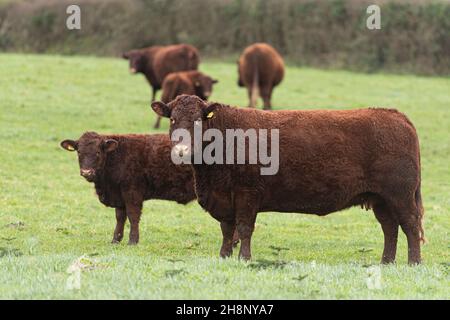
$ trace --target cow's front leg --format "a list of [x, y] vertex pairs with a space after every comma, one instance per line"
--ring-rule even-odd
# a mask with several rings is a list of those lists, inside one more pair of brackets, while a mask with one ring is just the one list
[[142, 208], [142, 203], [138, 204], [127, 204], [126, 208], [126, 212], [130, 223], [130, 229], [129, 240], [128, 245], [134, 245], [138, 244], [139, 240], [139, 224]]
[[256, 211], [257, 205], [257, 197], [256, 197], [250, 193], [235, 193], [240, 195], [235, 197], [235, 201], [236, 223], [237, 229], [241, 243], [239, 255], [239, 258], [243, 260], [251, 260], [251, 239], [254, 229], [255, 222], [257, 213]]
[[127, 216], [126, 214], [126, 210], [123, 208], [117, 208], [115, 209], [116, 217], [116, 225], [113, 236], [112, 243], [118, 243], [123, 239], [124, 227]]
[[231, 256], [232, 255], [233, 245], [233, 237], [236, 228], [235, 221], [221, 221], [220, 224], [223, 236], [223, 240], [221, 249], [220, 250], [220, 257], [222, 258], [226, 258]]

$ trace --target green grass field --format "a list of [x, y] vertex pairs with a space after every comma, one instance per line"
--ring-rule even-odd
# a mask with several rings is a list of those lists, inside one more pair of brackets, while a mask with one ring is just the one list
[[[299, 299], [342, 298], [359, 299], [450, 298], [450, 238], [450, 79], [376, 74], [372, 75], [289, 67], [284, 82], [274, 93], [273, 103], [276, 109], [356, 108], [368, 106], [395, 107], [407, 114], [417, 127], [422, 149], [422, 181], [425, 212], [425, 231], [428, 243], [422, 247], [424, 264], [410, 268], [406, 263], [406, 238], [400, 232], [397, 265], [381, 266], [381, 284], [374, 288], [368, 284], [377, 270], [383, 244], [381, 229], [373, 214], [357, 208], [323, 217], [296, 214], [264, 213], [259, 215], [253, 241], [253, 262], [245, 263], [234, 258], [223, 260], [218, 258], [221, 236], [219, 224], [194, 202], [185, 206], [163, 201], [146, 201], [142, 218], [140, 245], [133, 247], [110, 244], [115, 223], [114, 210], [100, 205], [94, 193], [93, 186], [80, 177], [76, 155], [62, 150], [58, 143], [65, 138], [78, 138], [86, 129], [105, 133], [150, 133], [155, 117], [149, 106], [150, 90], [142, 76], [129, 76], [126, 61], [117, 59], [0, 54], [0, 299], [88, 298], [187, 299]], [[201, 65], [202, 70], [220, 80], [213, 93], [212, 100], [242, 106], [247, 104], [246, 91], [237, 87], [236, 65], [209, 60]], [[85, 266], [81, 273], [81, 288], [72, 290], [67, 285], [68, 267], [81, 256]], [[166, 132], [169, 125], [165, 120], [160, 132]]]

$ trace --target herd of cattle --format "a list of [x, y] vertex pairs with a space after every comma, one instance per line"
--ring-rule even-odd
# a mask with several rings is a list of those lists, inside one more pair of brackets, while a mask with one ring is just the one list
[[[163, 199], [185, 204], [196, 199], [203, 209], [220, 222], [223, 238], [220, 257], [230, 257], [234, 246], [240, 241], [239, 257], [246, 260], [251, 258], [251, 240], [258, 211], [293, 212], [324, 215], [357, 205], [373, 211], [384, 232], [384, 248], [381, 263], [395, 262], [399, 226], [407, 236], [409, 264], [421, 263], [420, 244], [424, 241], [423, 220], [424, 213], [421, 196], [420, 157], [418, 137], [415, 128], [405, 115], [394, 109], [372, 108], [353, 110], [288, 110], [270, 111], [272, 89], [283, 80], [284, 66], [281, 56], [270, 45], [259, 43], [245, 49], [238, 62], [239, 85], [247, 88], [251, 107], [255, 107], [259, 95], [263, 98], [265, 110], [232, 107], [227, 104], [206, 102], [216, 80], [198, 71], [199, 55], [197, 50], [189, 45], [158, 46], [126, 52], [123, 57], [129, 60], [131, 73], [143, 73], [153, 89], [152, 108], [158, 116], [157, 128], [161, 117], [170, 118], [170, 134], [136, 135], [101, 135], [94, 132], [86, 132], [77, 140], [63, 140], [60, 145], [66, 150], [77, 151], [81, 175], [88, 181], [94, 183], [100, 202], [115, 209], [117, 222], [112, 242], [116, 243], [122, 241], [126, 219], [130, 222], [129, 244], [137, 244], [139, 240], [139, 222], [144, 200]], [[200, 120], [203, 130], [214, 129], [224, 133], [226, 129], [279, 129], [279, 172], [274, 175], [260, 175], [261, 164], [174, 164], [171, 159], [171, 149], [177, 143], [169, 138], [175, 129], [184, 129], [191, 133]], [[162, 101], [155, 102], [155, 92], [163, 89]], [[186, 152], [194, 153], [192, 145], [186, 147]]]

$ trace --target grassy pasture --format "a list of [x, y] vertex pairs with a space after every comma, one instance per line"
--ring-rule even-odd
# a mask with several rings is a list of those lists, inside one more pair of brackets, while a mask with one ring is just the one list
[[[78, 138], [86, 129], [105, 133], [149, 133], [155, 117], [149, 106], [150, 90], [142, 76], [129, 76], [126, 61], [118, 59], [0, 54], [0, 298], [12, 299], [21, 298], [96, 298], [179, 299], [222, 298], [245, 299], [284, 298], [293, 299], [348, 298], [355, 299], [450, 298], [450, 281], [449, 274], [450, 252], [449, 232], [450, 226], [450, 79], [376, 74], [372, 75], [289, 67], [283, 84], [275, 90], [273, 102], [276, 109], [355, 108], [369, 106], [395, 107], [406, 113], [417, 127], [421, 143], [425, 231], [428, 242], [423, 248], [424, 265], [413, 267], [406, 266], [406, 238], [400, 232], [397, 265], [381, 267], [381, 284], [375, 288], [368, 285], [381, 256], [383, 241], [381, 229], [372, 213], [356, 208], [321, 218], [307, 215], [267, 213], [259, 214], [253, 241], [253, 262], [243, 263], [234, 258], [223, 260], [218, 258], [221, 234], [219, 225], [194, 202], [184, 206], [162, 201], [146, 201], [142, 218], [140, 245], [127, 247], [128, 227], [123, 244], [110, 245], [115, 222], [114, 211], [101, 205], [95, 197], [93, 187], [80, 177], [76, 155], [62, 150], [58, 143], [65, 138]], [[201, 66], [202, 70], [220, 80], [213, 93], [212, 100], [243, 106], [247, 104], [246, 91], [237, 87], [236, 65], [217, 61], [206, 61]], [[83, 255], [80, 289], [67, 288], [68, 267]], [[164, 121], [160, 132], [167, 132], [168, 122]]]

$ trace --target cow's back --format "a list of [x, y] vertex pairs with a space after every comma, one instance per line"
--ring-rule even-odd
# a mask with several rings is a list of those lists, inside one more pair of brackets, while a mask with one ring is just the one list
[[198, 50], [194, 47], [190, 45], [184, 44], [178, 45], [172, 45], [160, 48], [156, 54], [154, 58], [153, 65], [157, 79], [161, 84], [166, 76], [171, 73], [181, 71], [195, 70], [198, 68], [199, 60], [199, 55]]

